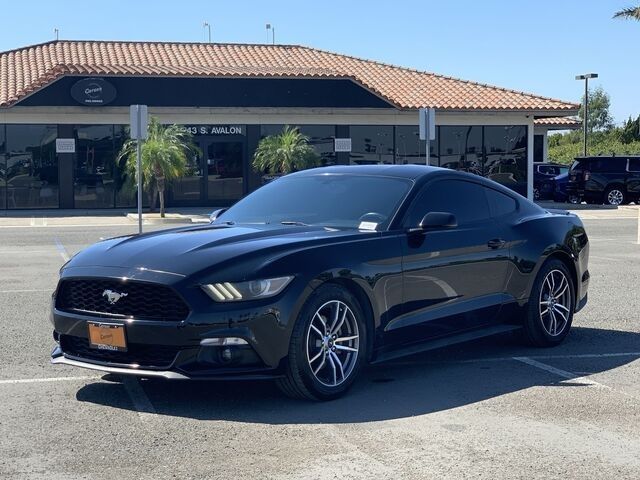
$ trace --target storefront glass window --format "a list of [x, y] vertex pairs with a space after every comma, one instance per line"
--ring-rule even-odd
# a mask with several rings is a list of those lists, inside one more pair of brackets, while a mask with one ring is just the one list
[[74, 162], [74, 203], [76, 208], [109, 208], [114, 206], [116, 159], [117, 153], [114, 149], [114, 125], [86, 125], [76, 127], [74, 133], [76, 140], [76, 152]]
[[359, 165], [372, 164], [395, 164], [394, 151], [394, 127], [390, 126], [350, 126], [350, 134], [352, 141], [352, 150], [350, 154], [350, 163]]
[[527, 185], [527, 126], [486, 126], [484, 130], [484, 145], [486, 157], [484, 164], [484, 176], [502, 184], [516, 191], [522, 195], [526, 195]]
[[220, 205], [226, 205], [234, 202], [242, 197], [243, 189], [243, 174], [244, 142], [238, 141], [220, 141], [207, 144], [205, 153], [207, 160], [207, 184], [208, 199], [213, 202], [219, 202]]
[[57, 125], [6, 125], [6, 132], [6, 195], [8, 208], [53, 208], [58, 207], [58, 163], [55, 148], [55, 140], [57, 136]]
[[[126, 159], [117, 160], [120, 151], [125, 142], [128, 138], [127, 130], [127, 126], [123, 125], [114, 125], [114, 157], [116, 165], [113, 173], [115, 194], [116, 203], [116, 207], [135, 207], [137, 204], [137, 192], [134, 177], [130, 175], [126, 165]], [[147, 192], [143, 192], [143, 206], [148, 206], [148, 197]]]
[[6, 146], [5, 135], [5, 125], [0, 125], [0, 209], [6, 209], [6, 156], [5, 151]]
[[[313, 147], [320, 158], [320, 166], [336, 165], [336, 157], [334, 151], [335, 125], [294, 125], [301, 133], [309, 138], [309, 144]], [[272, 135], [276, 135], [282, 132], [285, 125], [261, 125], [261, 138]]]
[[[397, 126], [395, 129], [395, 138], [396, 164], [414, 164], [425, 165], [426, 161], [425, 156], [425, 141], [419, 138], [419, 126]], [[433, 166], [438, 166], [438, 127], [436, 127], [436, 139], [430, 141], [430, 160], [429, 164]]]
[[440, 166], [446, 168], [474, 173], [482, 176], [483, 159], [482, 158], [482, 127], [478, 126], [441, 126], [439, 129], [439, 140]]

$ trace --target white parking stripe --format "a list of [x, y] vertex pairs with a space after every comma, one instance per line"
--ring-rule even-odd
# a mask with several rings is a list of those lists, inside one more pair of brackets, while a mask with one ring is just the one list
[[55, 241], [56, 247], [61, 256], [65, 262], [65, 263], [69, 261], [69, 257], [70, 258], [66, 249], [58, 238], [56, 236]]
[[96, 376], [76, 376], [72, 377], [60, 377], [40, 378], [18, 379], [14, 379], [0, 380], [0, 385], [21, 384], [44, 383], [54, 382], [77, 381], [96, 380], [100, 378]]
[[51, 292], [54, 290], [52, 289], [16, 289], [14, 290], [0, 290], [0, 294], [11, 293], [27, 293], [46, 292]]
[[140, 381], [136, 378], [126, 376], [122, 380], [123, 384], [135, 408], [138, 412], [139, 418], [144, 422], [148, 421], [157, 413], [155, 409], [139, 382]]
[[595, 386], [608, 389], [612, 389], [609, 387], [584, 377], [578, 377], [576, 374], [539, 362], [528, 357], [511, 357], [515, 360], [529, 365], [572, 381], [578, 383]]

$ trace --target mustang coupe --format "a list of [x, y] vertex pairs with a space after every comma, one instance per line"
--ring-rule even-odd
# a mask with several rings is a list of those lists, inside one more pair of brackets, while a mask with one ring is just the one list
[[517, 329], [531, 345], [547, 347], [559, 344], [568, 335], [574, 314], [586, 304], [589, 279], [587, 235], [579, 218], [567, 212], [545, 210], [499, 184], [472, 174], [425, 166], [380, 166], [322, 167], [288, 175], [257, 190], [227, 210], [213, 213], [211, 223], [104, 240], [82, 251], [62, 267], [52, 306], [55, 346], [51, 361], [113, 373], [172, 379], [274, 379], [286, 395], [323, 401], [340, 396], [352, 385], [363, 365]]

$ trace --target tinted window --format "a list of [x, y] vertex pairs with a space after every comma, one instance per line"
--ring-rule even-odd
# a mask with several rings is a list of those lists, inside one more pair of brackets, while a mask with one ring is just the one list
[[237, 203], [221, 216], [217, 223], [233, 222], [238, 223], [271, 223], [276, 224], [283, 221], [298, 221], [306, 224], [352, 228], [357, 228], [363, 220], [378, 225], [378, 231], [387, 225], [413, 183], [405, 179], [359, 175], [338, 175], [324, 174], [309, 176], [286, 176], [272, 182], [257, 190]]
[[621, 172], [625, 171], [626, 165], [626, 158], [620, 158], [605, 157], [601, 158], [593, 159], [589, 161], [587, 169], [593, 172], [610, 173]]
[[57, 125], [6, 125], [6, 172], [5, 176], [7, 192], [7, 208], [49, 208], [58, 206], [58, 162], [56, 153], [55, 142], [57, 135]]
[[350, 163], [359, 165], [370, 164], [393, 164], [395, 160], [394, 153], [394, 127], [390, 126], [350, 126], [350, 132], [352, 143], [352, 150], [350, 154]]
[[634, 172], [640, 172], [640, 158], [629, 158], [629, 171]]
[[485, 190], [487, 197], [493, 216], [497, 217], [515, 212], [517, 209], [517, 203], [515, 199], [507, 195], [487, 187]]
[[440, 166], [456, 170], [469, 172], [483, 176], [482, 134], [482, 127], [478, 126], [441, 126], [439, 130], [440, 138]]
[[0, 124], [0, 209], [6, 208], [6, 169], [5, 140], [5, 126]]
[[112, 125], [88, 125], [75, 127], [76, 151], [74, 162], [74, 200], [76, 208], [101, 208], [114, 206], [114, 185], [115, 159], [117, 154], [114, 150], [113, 140], [114, 134]]
[[[396, 164], [415, 164], [426, 165], [425, 150], [426, 141], [419, 139], [419, 126], [397, 126], [395, 129], [395, 138], [396, 160]], [[430, 165], [434, 166], [438, 166], [438, 127], [436, 127], [436, 139], [430, 141]]]
[[457, 180], [442, 180], [426, 186], [411, 206], [406, 226], [417, 226], [424, 216], [430, 212], [446, 212], [453, 213], [456, 217], [459, 226], [485, 220], [490, 218], [489, 206], [484, 192], [485, 188], [475, 183]]

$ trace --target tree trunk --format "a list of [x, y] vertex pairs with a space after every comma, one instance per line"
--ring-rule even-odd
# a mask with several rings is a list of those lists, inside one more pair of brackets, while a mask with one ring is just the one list
[[156, 179], [156, 183], [157, 183], [160, 202], [160, 215], [163, 219], [165, 216], [165, 200], [164, 196], [165, 188], [165, 177], [163, 176], [157, 176]]

